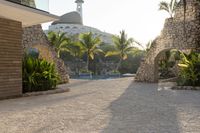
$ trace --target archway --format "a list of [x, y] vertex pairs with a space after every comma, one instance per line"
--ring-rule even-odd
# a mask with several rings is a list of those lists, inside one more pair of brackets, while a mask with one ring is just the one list
[[158, 82], [157, 70], [158, 70], [156, 63], [155, 64], [156, 59], [162, 51], [165, 51], [171, 49], [176, 49], [180, 50], [187, 49], [191, 49], [199, 47], [200, 29], [199, 31], [200, 25], [199, 26], [200, 20], [198, 16], [200, 8], [200, 3], [197, 3], [196, 0], [187, 0], [189, 1], [186, 8], [186, 14], [188, 14], [185, 19], [183, 18], [184, 14], [183, 9], [184, 9], [182, 1], [181, 0], [176, 11], [174, 18], [170, 18], [165, 21], [164, 27], [159, 37], [155, 40], [155, 44], [151, 46], [151, 47], [144, 60], [142, 61], [140, 66], [137, 72], [135, 80], [137, 81], [144, 82]]
[[155, 58], [154, 63], [154, 67], [155, 67], [154, 71], [155, 77], [155, 81], [158, 82], [160, 80], [167, 80], [171, 79], [169, 80], [175, 79], [178, 75], [178, 63], [180, 59], [180, 51], [177, 49], [175, 49], [171, 48], [173, 49], [166, 49], [159, 52]]

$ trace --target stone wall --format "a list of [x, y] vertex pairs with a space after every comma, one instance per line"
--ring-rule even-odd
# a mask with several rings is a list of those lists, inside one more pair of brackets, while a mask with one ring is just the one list
[[21, 43], [22, 35], [21, 37], [22, 31], [22, 26], [21, 22], [14, 21], [2, 18], [0, 18], [0, 99], [22, 95], [22, 47]]
[[[112, 71], [116, 69], [116, 67], [117, 63], [112, 62], [108, 61], [104, 62], [102, 61], [94, 64], [96, 64], [96, 72], [101, 75], [107, 75], [111, 73]], [[82, 69], [86, 70], [87, 66], [86, 62], [82, 61], [76, 62], [66, 61], [65, 63], [69, 68], [69, 75], [72, 76], [73, 76], [78, 72], [77, 67], [80, 71]], [[93, 65], [92, 63], [91, 65]]]
[[[184, 23], [184, 14], [183, 1], [181, 0], [176, 11], [174, 18], [172, 18], [166, 19], [164, 27], [159, 37], [156, 38], [155, 42], [151, 47], [147, 55], [141, 63], [140, 67], [137, 72], [136, 77], [136, 81], [149, 82], [157, 82], [158, 80], [158, 60], [159, 56], [161, 53], [171, 49], [176, 49], [183, 50], [187, 49], [198, 48], [200, 45], [199, 46], [200, 32], [200, 3], [195, 0], [187, 0], [186, 13], [186, 18]], [[184, 29], [184, 24], [185, 24], [185, 28]]]
[[23, 40], [22, 42], [24, 50], [28, 49], [29, 48], [37, 48], [40, 52], [40, 57], [43, 58], [44, 58], [49, 61], [53, 61], [55, 63], [56, 67], [57, 70], [61, 77], [61, 82], [64, 83], [68, 83], [69, 81], [69, 76], [66, 67], [61, 59], [57, 58], [57, 55], [54, 49], [50, 44], [48, 41], [48, 40], [42, 29], [41, 25], [36, 25], [34, 26], [23, 28]]

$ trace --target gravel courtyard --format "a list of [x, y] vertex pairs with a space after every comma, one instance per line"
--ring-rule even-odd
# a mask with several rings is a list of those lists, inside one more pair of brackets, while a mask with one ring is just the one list
[[106, 80], [72, 80], [71, 83], [61, 87], [68, 87], [72, 90], [66, 93], [40, 96], [30, 97], [7, 100], [0, 101], [0, 133], [200, 133], [200, 91], [177, 91], [169, 89], [170, 84], [165, 83], [159, 84], [149, 84], [135, 83], [132, 78], [122, 78], [124, 79]]

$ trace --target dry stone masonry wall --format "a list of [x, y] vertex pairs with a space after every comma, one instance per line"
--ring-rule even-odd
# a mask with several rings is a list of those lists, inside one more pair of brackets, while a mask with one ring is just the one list
[[22, 42], [24, 50], [28, 49], [29, 48], [37, 48], [40, 52], [41, 59], [42, 58], [44, 58], [49, 61], [53, 61], [55, 63], [56, 67], [57, 70], [61, 77], [61, 82], [64, 83], [68, 83], [69, 79], [68, 73], [66, 67], [61, 59], [57, 58], [57, 55], [55, 51], [48, 41], [48, 40], [45, 34], [42, 29], [41, 25], [35, 25], [35, 26], [23, 28], [23, 38]]
[[[158, 59], [160, 54], [168, 50], [172, 49], [187, 50], [185, 49], [199, 48], [200, 30], [200, 3], [196, 0], [187, 0], [186, 13], [186, 17], [184, 22], [184, 10], [183, 1], [181, 0], [176, 10], [176, 12], [174, 18], [170, 18], [165, 21], [164, 27], [159, 37], [156, 38], [155, 42], [151, 47], [149, 51], [144, 59], [141, 63], [140, 67], [137, 72], [136, 77], [136, 81], [147, 82], [157, 82], [158, 80]], [[184, 27], [185, 24], [185, 29]]]
[[[48, 43], [48, 40], [45, 34], [42, 29], [41, 25], [36, 25], [34, 26], [23, 28], [23, 34], [22, 43], [24, 50], [28, 49], [29, 48], [37, 48], [40, 52], [41, 59], [42, 58], [44, 58], [49, 61], [53, 61], [55, 64], [56, 68], [58, 72], [61, 77], [61, 82], [64, 83], [68, 83], [69, 81], [69, 76], [66, 67], [61, 59], [57, 58], [57, 55], [54, 49], [51, 46], [49, 41]], [[35, 0], [22, 0], [22, 3], [29, 6], [33, 7], [37, 6], [35, 4]]]

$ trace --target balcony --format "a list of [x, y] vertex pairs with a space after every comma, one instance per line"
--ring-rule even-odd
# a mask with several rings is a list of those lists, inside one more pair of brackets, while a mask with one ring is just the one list
[[22, 5], [33, 8], [43, 11], [49, 12], [49, 0], [6, 0], [8, 1]]
[[21, 22], [23, 27], [27, 27], [47, 22], [54, 21], [59, 19], [59, 17], [49, 13], [49, 0], [0, 0], [0, 16], [1, 18], [5, 18]]

